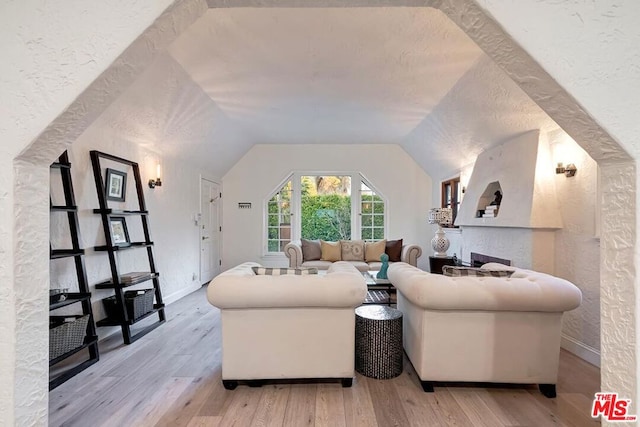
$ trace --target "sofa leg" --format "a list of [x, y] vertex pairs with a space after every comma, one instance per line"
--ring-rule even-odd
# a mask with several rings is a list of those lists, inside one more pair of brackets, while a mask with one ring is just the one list
[[223, 380], [222, 383], [223, 383], [223, 387], [228, 390], [233, 390], [237, 388], [238, 382], [237, 381], [229, 380]]
[[540, 391], [545, 397], [550, 398], [555, 398], [556, 396], [556, 385], [554, 384], [539, 384], [539, 389]]
[[433, 393], [434, 391], [433, 383], [429, 381], [421, 381], [421, 385], [423, 389], [424, 392]]
[[343, 378], [342, 377], [341, 382], [343, 388], [351, 387], [353, 382], [353, 378]]
[[248, 380], [246, 384], [250, 387], [256, 388], [264, 386], [263, 385], [263, 381], [261, 380]]

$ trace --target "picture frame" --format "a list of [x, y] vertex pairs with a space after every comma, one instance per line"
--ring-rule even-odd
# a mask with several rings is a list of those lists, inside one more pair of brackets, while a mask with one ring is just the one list
[[109, 200], [123, 202], [125, 201], [126, 189], [127, 173], [112, 169], [108, 168], [106, 170], [106, 180], [105, 184], [106, 194], [106, 199]]
[[125, 217], [109, 217], [109, 229], [110, 227], [112, 245], [121, 247], [130, 246], [131, 244], [126, 223]]

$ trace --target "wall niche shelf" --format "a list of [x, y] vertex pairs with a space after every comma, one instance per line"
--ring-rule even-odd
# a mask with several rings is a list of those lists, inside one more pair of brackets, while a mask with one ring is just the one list
[[[78, 307], [81, 311], [81, 315], [50, 316], [50, 325], [56, 325], [50, 331], [50, 354], [49, 367], [56, 367], [50, 370], [49, 390], [52, 390], [99, 360], [98, 339], [96, 332], [93, 315], [84, 259], [84, 250], [80, 248], [80, 232], [78, 218], [78, 209], [76, 205], [71, 174], [71, 165], [66, 151], [51, 165], [51, 169], [59, 169], [65, 205], [55, 205], [50, 200], [50, 209], [51, 215], [59, 215], [66, 212], [72, 249], [53, 249], [50, 243], [50, 260], [57, 260], [67, 258], [73, 258], [78, 286], [78, 292], [57, 292], [50, 295], [50, 312], [66, 307]], [[69, 359], [84, 349], [88, 349], [88, 355], [83, 359]], [[76, 323], [82, 318], [89, 317], [85, 328], [82, 323]], [[62, 366], [54, 366], [68, 359], [69, 364]], [[60, 318], [68, 321], [64, 325], [57, 322]], [[73, 334], [73, 339], [67, 338]], [[65, 332], [59, 328], [66, 328]]]
[[476, 217], [481, 218], [494, 218], [498, 216], [503, 193], [502, 188], [499, 181], [495, 181], [490, 183], [489, 183], [480, 197], [477, 206]]
[[[100, 207], [92, 212], [101, 216], [106, 244], [93, 247], [96, 252], [104, 252], [108, 255], [111, 271], [111, 279], [95, 284], [96, 289], [113, 289], [115, 298], [115, 310], [104, 319], [98, 321], [97, 326], [121, 326], [124, 344], [130, 344], [152, 331], [166, 321], [165, 311], [159, 280], [159, 274], [156, 269], [153, 252], [153, 242], [150, 237], [148, 211], [145, 203], [139, 165], [135, 162], [94, 150], [90, 152], [98, 199]], [[128, 299], [124, 289], [151, 281], [155, 303], [145, 312], [134, 316], [130, 308], [136, 302]], [[117, 256], [122, 252], [146, 248], [149, 271], [120, 273]], [[109, 201], [124, 202], [127, 175], [126, 171], [132, 171], [137, 196], [138, 210], [114, 209], [109, 206]], [[130, 242], [128, 237], [126, 217], [131, 221], [140, 221], [143, 236], [143, 240]], [[156, 314], [159, 318], [154, 322], [134, 331], [131, 326]], [[126, 177], [112, 188], [104, 181], [106, 176]], [[111, 226], [116, 219], [121, 222], [120, 231], [114, 232]], [[115, 173], [113, 167], [120, 168]], [[107, 168], [102, 162], [109, 163]]]

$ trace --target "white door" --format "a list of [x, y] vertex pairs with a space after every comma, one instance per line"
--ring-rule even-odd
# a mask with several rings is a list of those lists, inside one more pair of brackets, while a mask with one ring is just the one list
[[220, 272], [220, 252], [219, 248], [220, 236], [219, 216], [220, 196], [220, 188], [218, 184], [207, 179], [201, 178], [201, 217], [199, 221], [200, 235], [200, 283], [204, 284], [208, 282]]

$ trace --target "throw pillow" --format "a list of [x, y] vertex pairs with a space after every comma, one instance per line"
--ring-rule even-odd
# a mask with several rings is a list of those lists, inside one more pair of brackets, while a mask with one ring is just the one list
[[313, 240], [301, 239], [301, 246], [302, 252], [303, 262], [307, 261], [320, 260], [322, 255], [321, 246], [319, 240]]
[[339, 242], [328, 242], [320, 239], [321, 249], [321, 260], [330, 261], [334, 262], [335, 261], [341, 261], [341, 247]]
[[467, 267], [447, 266], [443, 266], [443, 273], [445, 276], [454, 277], [472, 276], [479, 277], [509, 277], [515, 272], [512, 270], [492, 270], [480, 268]]
[[385, 252], [389, 257], [389, 262], [400, 262], [401, 258], [403, 243], [403, 238], [398, 240], [387, 240], [385, 247]]
[[365, 257], [365, 245], [363, 240], [340, 240], [341, 254], [341, 259], [345, 261], [364, 261]]
[[380, 256], [385, 253], [386, 240], [383, 240], [375, 242], [365, 242], [365, 262], [373, 262], [380, 261]]
[[272, 275], [276, 276], [281, 275], [305, 275], [318, 274], [318, 268], [280, 268], [258, 267], [252, 267], [253, 272], [257, 275]]

